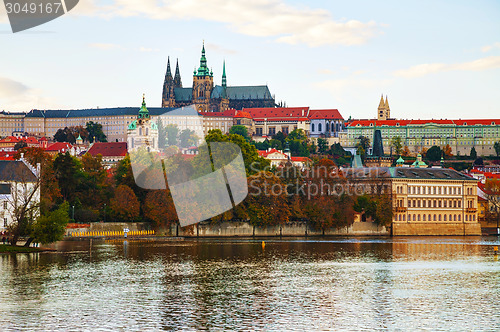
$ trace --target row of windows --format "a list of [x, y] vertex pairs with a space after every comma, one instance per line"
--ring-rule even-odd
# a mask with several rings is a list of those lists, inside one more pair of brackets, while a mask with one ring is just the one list
[[[408, 207], [418, 208], [423, 207], [423, 208], [427, 207], [442, 208], [440, 207], [447, 208], [461, 208], [461, 201], [459, 200], [435, 200], [416, 199], [412, 200], [408, 200]], [[468, 206], [471, 207], [473, 206]]]
[[[461, 195], [461, 187], [431, 186], [408, 186], [408, 194], [414, 194], [418, 195], [422, 194], [437, 195]], [[403, 194], [403, 186], [397, 186], [396, 190], [398, 194]], [[473, 192], [473, 188], [467, 188], [467, 194], [472, 196]]]
[[[445, 215], [437, 214], [409, 214], [408, 217], [408, 221], [461, 221], [461, 214], [443, 214]], [[406, 215], [400, 214], [395, 216], [395, 221], [406, 221]], [[476, 217], [474, 213], [473, 215], [465, 215], [465, 221], [476, 221]]]

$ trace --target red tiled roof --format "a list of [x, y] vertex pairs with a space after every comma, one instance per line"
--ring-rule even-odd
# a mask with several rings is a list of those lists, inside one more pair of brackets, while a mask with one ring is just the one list
[[243, 111], [236, 111], [236, 113], [234, 117], [237, 118], [252, 118], [252, 117], [249, 112]]
[[125, 156], [127, 153], [127, 142], [107, 142], [103, 143], [97, 142], [92, 145], [92, 147], [86, 152], [95, 157], [100, 154], [104, 157], [108, 157]]
[[200, 115], [207, 117], [234, 117], [236, 110], [232, 109], [229, 109], [222, 112], [200, 112]]
[[309, 107], [281, 107], [277, 108], [244, 108], [243, 111], [249, 112], [254, 120], [264, 119], [266, 118], [270, 120], [277, 121], [295, 120], [302, 121], [308, 121], [307, 117], [309, 114]]
[[291, 157], [292, 162], [293, 161], [308, 162], [312, 162], [312, 160], [310, 158], [306, 157]]
[[343, 120], [343, 118], [340, 113], [337, 109], [323, 109], [319, 110], [310, 110], [309, 119], [339, 119]]
[[371, 124], [378, 127], [383, 126], [397, 126], [399, 123], [399, 126], [418, 125], [430, 124], [466, 126], [467, 125], [500, 125], [500, 119], [464, 119], [454, 120], [444, 119], [436, 120], [438, 119], [416, 120], [393, 120], [354, 120], [347, 123], [347, 127], [354, 127], [358, 125], [367, 127]]
[[15, 152], [11, 151], [0, 151], [0, 160], [7, 160], [12, 161], [14, 160], [13, 155], [14, 157]]
[[57, 142], [49, 145], [45, 151], [50, 152], [55, 152], [53, 151], [61, 152], [65, 152], [69, 150], [73, 146], [69, 143], [65, 142]]
[[282, 155], [286, 157], [286, 155], [282, 152], [274, 148], [272, 148], [272, 149], [268, 151], [266, 150], [258, 150], [259, 157], [260, 156], [266, 158], [269, 154], [276, 153], [282, 154]]

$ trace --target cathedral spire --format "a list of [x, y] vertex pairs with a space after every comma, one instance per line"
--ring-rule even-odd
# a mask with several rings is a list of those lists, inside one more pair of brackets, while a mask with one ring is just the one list
[[167, 64], [167, 68], [165, 78], [166, 81], [168, 77], [169, 78], [172, 79], [171, 70], [169, 57], [168, 56]]
[[222, 87], [226, 88], [227, 84], [226, 77], [225, 65], [225, 61], [224, 59], [223, 66], [222, 82]]
[[387, 94], [386, 96], [385, 102], [385, 106], [389, 111], [390, 109], [388, 101]]
[[179, 67], [178, 60], [178, 58], [176, 62], [176, 67], [174, 79], [174, 87], [182, 88], [182, 84]]
[[204, 42], [203, 40], [202, 54], [200, 60], [200, 66], [198, 69], [196, 76], [208, 76], [210, 75], [210, 71], [208, 67], [207, 66], [207, 60], [205, 56], [205, 51]]
[[385, 107], [384, 98], [383, 99], [383, 95], [382, 93], [381, 98], [379, 105], [379, 108], [381, 108]]

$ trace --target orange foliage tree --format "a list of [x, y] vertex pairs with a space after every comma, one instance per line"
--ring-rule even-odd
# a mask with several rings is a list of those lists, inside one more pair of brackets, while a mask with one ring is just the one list
[[139, 201], [131, 188], [126, 185], [119, 185], [115, 191], [115, 197], [111, 199], [110, 204], [111, 213], [112, 217], [119, 221], [129, 222], [137, 220], [139, 216], [140, 205]]

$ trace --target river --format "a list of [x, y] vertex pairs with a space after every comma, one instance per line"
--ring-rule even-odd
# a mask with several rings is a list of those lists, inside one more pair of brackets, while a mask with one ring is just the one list
[[151, 330], [264, 330], [268, 331], [355, 330], [416, 330], [443, 331], [500, 330], [500, 261], [492, 250], [500, 244], [497, 237], [424, 237], [392, 238], [369, 238], [266, 239], [264, 244], [259, 240], [198, 240], [162, 241], [156, 240], [64, 241], [53, 246], [60, 251], [34, 254], [0, 254], [0, 331]]

